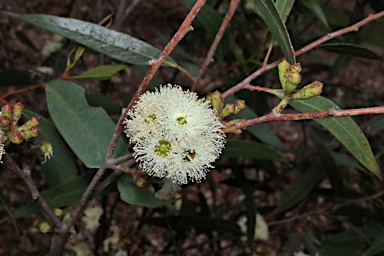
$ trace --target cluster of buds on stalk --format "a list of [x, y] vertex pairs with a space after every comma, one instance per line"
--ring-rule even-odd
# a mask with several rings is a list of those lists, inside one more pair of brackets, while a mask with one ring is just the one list
[[298, 86], [302, 79], [301, 73], [302, 69], [300, 63], [296, 63], [291, 65], [284, 59], [278, 66], [278, 70], [280, 82], [284, 91], [284, 94], [289, 97], [293, 100], [303, 100], [311, 98], [320, 95], [322, 91], [323, 83], [319, 82], [320, 81], [315, 81], [310, 84], [303, 87], [299, 90], [296, 90], [297, 86]]
[[[230, 103], [226, 104], [224, 104], [224, 100], [221, 93], [217, 91], [216, 91], [206, 96], [206, 101], [210, 101], [211, 103], [212, 108], [216, 111], [216, 115], [222, 120], [223, 120], [229, 117], [238, 113], [246, 107], [245, 101], [243, 100], [237, 100], [235, 104]], [[234, 124], [245, 120], [243, 119], [235, 119], [225, 122], [223, 121], [226, 125], [228, 127]], [[232, 131], [230, 130], [226, 130], [224, 131], [230, 133], [228, 132], [238, 133], [237, 129]]]
[[40, 129], [38, 127], [40, 123], [40, 117], [32, 117], [26, 122], [23, 125], [19, 126], [18, 123], [22, 114], [24, 107], [22, 103], [19, 102], [13, 105], [9, 104], [5, 105], [1, 108], [0, 124], [3, 135], [0, 143], [4, 144], [9, 141], [15, 144], [20, 144], [24, 141], [37, 137], [40, 133]]
[[[53, 227], [53, 225], [47, 216], [39, 216], [34, 220], [33, 225], [36, 228], [42, 233], [48, 233], [52, 231]], [[71, 213], [67, 210], [63, 210], [59, 208], [54, 208], [56, 209], [53, 209], [54, 214], [59, 218], [62, 223], [68, 219], [69, 219]]]

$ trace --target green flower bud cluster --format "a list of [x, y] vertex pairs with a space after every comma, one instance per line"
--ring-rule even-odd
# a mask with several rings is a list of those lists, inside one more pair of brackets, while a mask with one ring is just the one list
[[278, 66], [279, 78], [283, 89], [286, 96], [293, 100], [303, 100], [308, 99], [321, 94], [323, 86], [323, 83], [319, 82], [320, 81], [315, 81], [310, 84], [305, 86], [299, 90], [296, 91], [297, 86], [298, 86], [302, 79], [301, 73], [302, 69], [300, 63], [296, 63], [291, 65], [284, 59]]
[[229, 103], [224, 105], [224, 101], [220, 92], [216, 91], [211, 94], [207, 96], [206, 100], [211, 101], [212, 108], [216, 110], [218, 116], [224, 119], [231, 115], [234, 115], [238, 113], [243, 109], [244, 109], [246, 105], [244, 100], [237, 100], [235, 104]]
[[[52, 231], [53, 226], [51, 222], [46, 215], [42, 217], [38, 217], [34, 220], [33, 225], [36, 228], [42, 233], [48, 233]], [[63, 222], [67, 220], [70, 216], [70, 212], [67, 210], [63, 210], [59, 208], [54, 208], [56, 209], [53, 209], [54, 214]]]
[[24, 141], [37, 137], [40, 133], [40, 129], [38, 127], [40, 123], [40, 118], [35, 116], [30, 118], [27, 122], [20, 126], [17, 125], [21, 117], [24, 107], [22, 103], [19, 102], [13, 105], [9, 104], [5, 105], [1, 108], [0, 127], [3, 132], [0, 143], [4, 144], [9, 141], [15, 144], [20, 144]]

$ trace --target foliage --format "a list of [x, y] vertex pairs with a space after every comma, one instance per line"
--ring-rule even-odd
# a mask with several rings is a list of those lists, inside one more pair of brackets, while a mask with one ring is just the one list
[[[355, 112], [341, 112], [340, 109], [368, 108], [363, 114], [380, 114], [372, 106], [383, 105], [383, 94], [367, 76], [359, 80], [353, 74], [365, 65], [382, 65], [383, 47], [382, 20], [366, 20], [356, 28], [352, 25], [373, 13], [383, 13], [384, 1], [349, 1], [346, 5], [317, 0], [285, 1], [260, 0], [235, 2], [211, 0], [207, 2], [197, 16], [191, 30], [170, 55], [172, 48], [158, 49], [145, 41], [113, 29], [104, 21], [100, 25], [78, 19], [39, 14], [2, 13], [4, 17], [25, 22], [64, 37], [65, 42], [58, 51], [66, 53], [54, 55], [53, 76], [41, 74], [37, 77], [19, 70], [4, 70], [8, 67], [3, 62], [0, 85], [5, 88], [18, 87], [0, 97], [4, 103], [12, 96], [19, 100], [24, 95], [37, 94], [23, 114], [27, 119], [39, 117], [40, 136], [19, 146], [6, 144], [7, 155], [4, 165], [24, 180], [35, 199], [18, 207], [8, 202], [6, 186], [0, 196], [6, 212], [0, 221], [2, 225], [38, 214], [35, 225], [41, 232], [55, 234], [55, 229], [68, 232], [75, 222], [79, 223], [83, 212], [92, 199], [102, 201], [116, 197], [116, 204], [104, 204], [105, 216], [113, 216], [116, 208], [142, 209], [142, 216], [129, 216], [123, 220], [115, 217], [116, 227], [121, 230], [113, 233], [120, 240], [114, 247], [129, 251], [129, 255], [141, 255], [148, 250], [157, 254], [190, 255], [232, 254], [291, 255], [302, 252], [312, 255], [379, 255], [383, 253], [384, 221], [382, 217], [382, 181], [384, 116], [353, 117]], [[183, 186], [180, 194], [170, 194], [164, 182], [148, 177], [134, 161], [128, 139], [122, 133], [125, 115], [143, 89], [157, 87], [161, 84], [180, 84], [209, 99], [226, 127], [227, 142], [220, 159], [201, 184], [191, 183]], [[202, 79], [198, 80], [198, 71], [203, 65], [202, 56], [207, 56], [227, 12], [232, 8], [236, 11], [214, 55], [215, 61], [209, 65]], [[48, 141], [53, 145], [54, 157], [48, 160], [31, 149], [40, 145], [42, 141]], [[107, 235], [112, 236], [105, 218], [99, 229], [104, 235], [95, 238], [94, 252], [100, 252]], [[134, 83], [125, 80], [117, 89], [113, 81], [124, 76], [126, 71], [141, 77]], [[64, 234], [61, 240], [52, 240], [50, 248], [52, 254], [63, 249], [67, 238]], [[20, 42], [34, 49], [26, 34], [18, 35]], [[269, 226], [268, 239], [263, 238], [262, 220]], [[195, 6], [196, 0], [183, 0], [184, 7], [191, 9]], [[56, 218], [50, 209], [61, 208], [64, 212]], [[156, 237], [146, 235], [146, 228], [159, 232]], [[127, 224], [138, 228], [125, 232], [121, 231]], [[43, 176], [25, 175], [25, 165], [30, 171]], [[341, 28], [350, 28], [355, 33], [343, 34]], [[247, 217], [246, 227], [238, 222], [243, 216]], [[160, 73], [153, 69], [162, 58]], [[153, 238], [163, 243], [149, 247]], [[123, 239], [134, 235], [138, 238], [135, 242]], [[28, 183], [28, 179], [34, 181], [38, 190]], [[45, 92], [28, 92], [43, 87]], [[23, 154], [22, 146], [32, 148]], [[31, 164], [36, 157], [42, 164]], [[97, 94], [85, 84], [97, 89]], [[164, 42], [171, 40], [163, 35]], [[264, 122], [279, 121], [270, 125]]]

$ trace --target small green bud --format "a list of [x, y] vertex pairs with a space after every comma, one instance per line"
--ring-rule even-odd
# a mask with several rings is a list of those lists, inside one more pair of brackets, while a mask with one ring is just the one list
[[63, 210], [59, 208], [55, 208], [54, 210], [54, 214], [58, 217], [59, 217], [63, 216], [64, 212]]
[[236, 108], [234, 104], [226, 104], [221, 113], [221, 117], [224, 118], [229, 116], [230, 115], [234, 114], [235, 110], [235, 108]]
[[16, 126], [22, 114], [23, 108], [24, 110], [24, 106], [21, 102], [17, 102], [19, 103], [14, 104], [13, 108], [12, 119], [12, 125], [15, 126]]
[[10, 132], [9, 131], [8, 136], [10, 141], [15, 144], [21, 144], [24, 140], [24, 138], [22, 134], [17, 130], [14, 130]]
[[286, 77], [288, 78], [286, 83], [286, 87], [285, 87], [284, 91], [289, 94], [293, 92], [297, 87], [297, 86], [301, 81], [302, 78], [300, 73], [293, 72], [289, 72], [288, 76]]
[[45, 159], [44, 164], [48, 157], [49, 160], [53, 155], [53, 149], [52, 145], [49, 141], [45, 140], [42, 140], [39, 145], [39, 149], [40, 153], [44, 156]]
[[224, 101], [220, 92], [216, 91], [214, 92], [208, 96], [210, 98], [213, 109], [218, 110], [216, 111], [221, 112], [223, 108], [224, 104]]
[[310, 84], [305, 86], [293, 94], [293, 100], [303, 100], [307, 99], [320, 95], [322, 91], [323, 85], [324, 84], [318, 81], [315, 81]]
[[9, 125], [11, 121], [11, 119], [7, 116], [0, 116], [0, 126], [5, 127]]
[[135, 182], [137, 186], [138, 187], [140, 188], [147, 187], [147, 185], [148, 185], [146, 180], [144, 178], [140, 177], [136, 179], [135, 178]]
[[288, 80], [287, 76], [290, 70], [290, 66], [292, 66], [285, 60], [284, 60], [278, 64], [278, 69], [279, 79], [283, 89], [285, 90], [287, 80]]
[[51, 227], [50, 223], [46, 222], [48, 221], [44, 221], [40, 223], [39, 228], [40, 232], [44, 233], [48, 233], [51, 229]]
[[237, 100], [236, 103], [234, 114], [237, 114], [238, 113], [246, 107], [245, 101], [243, 100]]
[[11, 119], [12, 117], [12, 109], [13, 111], [12, 105], [8, 104], [7, 104], [1, 107], [2, 116], [4, 117], [7, 117]]
[[290, 71], [296, 73], [301, 73], [302, 69], [302, 68], [300, 63], [296, 63], [292, 65], [291, 64]]

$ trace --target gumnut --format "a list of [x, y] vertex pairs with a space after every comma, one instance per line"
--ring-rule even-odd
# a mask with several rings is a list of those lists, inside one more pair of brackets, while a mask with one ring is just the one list
[[303, 100], [307, 99], [320, 95], [322, 91], [323, 85], [324, 84], [318, 81], [315, 81], [310, 84], [305, 86], [293, 94], [293, 100]]

